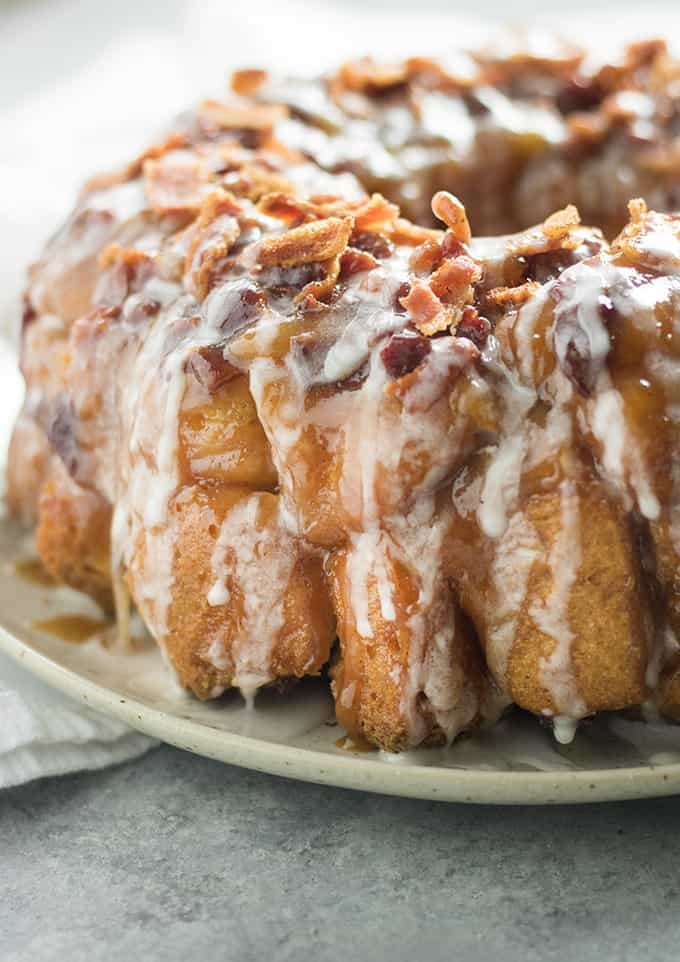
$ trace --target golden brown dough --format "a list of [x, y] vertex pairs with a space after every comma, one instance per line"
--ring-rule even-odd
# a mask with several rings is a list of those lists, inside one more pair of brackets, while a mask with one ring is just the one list
[[69, 476], [61, 460], [52, 456], [40, 492], [38, 525], [36, 535], [37, 547], [45, 568], [54, 578], [90, 595], [106, 611], [113, 612], [113, 600], [111, 584], [111, 550], [110, 541], [111, 507], [99, 494], [78, 486]]

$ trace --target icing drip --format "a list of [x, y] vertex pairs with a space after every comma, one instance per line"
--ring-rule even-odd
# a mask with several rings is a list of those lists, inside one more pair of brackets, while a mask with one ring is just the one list
[[587, 708], [578, 692], [578, 684], [573, 672], [572, 651], [573, 634], [569, 619], [569, 605], [573, 586], [577, 580], [580, 564], [580, 523], [579, 501], [574, 482], [564, 480], [559, 487], [562, 522], [548, 559], [552, 577], [552, 588], [548, 597], [542, 602], [535, 602], [528, 611], [537, 627], [554, 641], [554, 649], [550, 655], [542, 659], [540, 667], [540, 680], [550, 695], [556, 713], [562, 720], [569, 719], [576, 720], [587, 714]]
[[[235, 627], [229, 638], [229, 650], [225, 650], [224, 637], [218, 633], [210, 642], [207, 655], [216, 668], [233, 671], [232, 684], [246, 693], [251, 692], [273, 680], [271, 657], [285, 622], [286, 595], [296, 559], [277, 514], [271, 522], [262, 516], [261, 496], [251, 494], [231, 508], [222, 523], [213, 551], [211, 565], [213, 583], [208, 593], [208, 604], [228, 608], [227, 617], [234, 620]], [[267, 573], [265, 578], [262, 574], [264, 565]]]
[[522, 512], [517, 512], [511, 516], [503, 535], [496, 541], [491, 570], [491, 579], [495, 589], [495, 612], [493, 622], [488, 633], [486, 657], [491, 671], [501, 687], [505, 684], [509, 657], [515, 640], [518, 620], [525, 601], [530, 571], [541, 556], [541, 546], [534, 528], [527, 520]]
[[590, 422], [594, 435], [602, 443], [602, 469], [604, 474], [618, 490], [625, 492], [626, 475], [630, 481], [641, 514], [650, 521], [659, 518], [660, 506], [647, 477], [643, 459], [638, 447], [628, 431], [623, 401], [619, 392], [613, 388], [604, 386], [608, 381], [608, 375], [602, 374], [603, 385], [590, 405]]
[[479, 501], [478, 518], [482, 531], [490, 537], [497, 538], [503, 534], [508, 525], [508, 514], [513, 508], [517, 499], [523, 462], [527, 447], [527, 438], [525, 430], [526, 417], [536, 398], [533, 391], [521, 385], [514, 375], [498, 359], [498, 346], [494, 338], [490, 337], [488, 346], [482, 356], [485, 366], [499, 378], [499, 390], [505, 404], [502, 428], [502, 438], [489, 461]]

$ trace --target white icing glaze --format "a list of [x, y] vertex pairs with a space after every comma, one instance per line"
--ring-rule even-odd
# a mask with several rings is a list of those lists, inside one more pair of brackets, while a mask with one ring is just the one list
[[211, 563], [213, 582], [208, 594], [208, 603], [213, 606], [229, 606], [236, 625], [230, 634], [228, 651], [224, 646], [224, 639], [217, 635], [211, 640], [208, 655], [215, 667], [223, 669], [233, 665], [232, 684], [244, 691], [256, 689], [272, 681], [271, 656], [285, 622], [285, 606], [286, 594], [296, 559], [279, 519], [275, 516], [273, 524], [260, 518], [260, 497], [252, 494], [231, 507], [222, 523], [213, 551]]
[[536, 601], [528, 611], [537, 627], [554, 641], [554, 649], [550, 655], [542, 659], [539, 678], [550, 695], [556, 715], [562, 719], [579, 719], [587, 713], [587, 707], [579, 694], [577, 681], [574, 675], [571, 646], [574, 638], [569, 618], [569, 606], [573, 587], [578, 577], [581, 557], [580, 550], [580, 532], [581, 522], [578, 496], [574, 482], [564, 480], [559, 487], [561, 510], [561, 526], [549, 553], [548, 561], [552, 578], [551, 592], [542, 602]]

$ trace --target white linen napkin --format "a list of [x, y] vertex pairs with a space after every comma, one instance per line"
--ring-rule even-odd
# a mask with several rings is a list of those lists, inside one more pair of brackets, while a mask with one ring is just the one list
[[138, 757], [156, 744], [153, 740], [131, 729], [122, 722], [107, 717], [51, 689], [0, 653], [0, 788], [10, 787], [36, 778], [87, 769], [97, 769]]
[[[54, 0], [49, 5], [27, 3], [0, 10], [0, 61], [4, 66], [0, 97], [0, 289], [0, 332], [14, 336], [25, 267], [70, 207], [78, 186], [88, 173], [117, 166], [150, 140], [178, 110], [199, 96], [223, 91], [229, 70], [242, 65], [262, 65], [298, 73], [316, 71], [350, 56], [372, 53], [380, 57], [484, 43], [490, 38], [489, 15], [506, 16], [501, 0], [482, 0], [477, 19], [413, 9], [413, 5], [348, 3], [310, 3], [299, 0], [262, 0], [247, 11], [239, 4], [216, 4], [210, 0], [148, 0], [133, 17], [131, 3], [126, 17], [91, 0], [77, 4]], [[98, 768], [137, 756], [156, 743], [49, 688], [0, 655], [0, 787], [79, 769]], [[615, 30], [609, 13], [590, 17], [591, 28], [586, 31], [579, 13], [580, 36], [631, 36], [662, 32], [669, 37], [680, 22], [676, 8], [660, 6], [657, 19], [647, 5], [643, 15], [618, 10]], [[0, 453], [4, 452], [6, 431], [20, 391], [14, 357], [0, 347]], [[513, 16], [525, 14], [532, 0], [524, 0]], [[39, 64], [39, 71], [25, 69], [27, 64]]]

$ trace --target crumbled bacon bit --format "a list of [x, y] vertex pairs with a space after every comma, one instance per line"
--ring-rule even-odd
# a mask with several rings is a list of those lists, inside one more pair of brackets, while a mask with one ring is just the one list
[[241, 213], [241, 207], [231, 193], [218, 188], [205, 198], [199, 215], [192, 228], [193, 236], [186, 255], [186, 270], [191, 273], [193, 286], [198, 300], [203, 300], [211, 289], [214, 277], [227, 254], [240, 235], [240, 227], [236, 216]]
[[676, 215], [665, 215], [649, 211], [644, 200], [639, 198], [629, 202], [630, 220], [613, 242], [611, 250], [614, 255], [622, 255], [633, 262], [638, 269], [656, 272], [662, 269], [668, 270], [671, 264], [677, 268], [680, 264], [680, 217]]
[[353, 226], [352, 216], [341, 217], [333, 217], [323, 220], [309, 223], [290, 230], [281, 235], [268, 238], [261, 243], [257, 255], [259, 263], [265, 266], [291, 267], [311, 262], [326, 261], [342, 253], [348, 244]]
[[261, 69], [251, 68], [236, 70], [232, 75], [230, 84], [232, 91], [238, 95], [244, 96], [248, 96], [253, 94], [265, 84], [268, 78], [267, 72]]
[[574, 205], [570, 204], [565, 208], [554, 213], [547, 218], [543, 223], [543, 230], [546, 236], [552, 240], [558, 240], [569, 234], [571, 230], [580, 225], [580, 216], [577, 209]]
[[387, 371], [392, 378], [399, 378], [413, 371], [424, 359], [430, 352], [432, 348], [431, 341], [418, 332], [407, 329], [392, 336], [380, 353], [381, 358]]
[[288, 180], [279, 173], [272, 170], [260, 162], [241, 164], [238, 169], [225, 175], [222, 182], [224, 187], [236, 196], [246, 198], [255, 203], [270, 194], [281, 194], [292, 195], [292, 186]]
[[[563, 211], [559, 211], [549, 217], [543, 225], [529, 229], [511, 239], [508, 244], [508, 252], [516, 256], [523, 256], [527, 257], [550, 251], [561, 250], [575, 250], [583, 241], [583, 234], [577, 230], [580, 220], [577, 210], [570, 205]], [[548, 229], [551, 233], [546, 233], [546, 223]]]
[[647, 204], [643, 198], [634, 198], [629, 201], [628, 205], [628, 209], [631, 220], [634, 224], [641, 223], [644, 219], [648, 212]]
[[463, 255], [458, 257], [444, 260], [430, 278], [430, 287], [441, 302], [448, 304], [459, 304], [471, 296], [471, 285], [481, 280], [482, 272], [478, 264], [468, 256]]
[[633, 42], [628, 45], [626, 49], [626, 65], [635, 69], [641, 66], [649, 66], [659, 57], [665, 55], [668, 51], [668, 46], [665, 40], [657, 37]]
[[166, 155], [157, 160], [148, 158], [143, 164], [143, 172], [146, 195], [153, 210], [158, 214], [173, 213], [196, 213], [201, 205], [208, 177], [204, 166], [194, 157], [175, 157]]
[[153, 260], [149, 254], [137, 248], [124, 248], [115, 242], [106, 246], [101, 252], [99, 256], [99, 268], [103, 271], [118, 263], [123, 263], [128, 270], [131, 277], [134, 272], [138, 272], [143, 268], [147, 268], [153, 266]]
[[442, 259], [442, 245], [439, 241], [431, 240], [427, 240], [414, 250], [409, 260], [409, 266], [412, 271], [423, 274], [430, 274], [440, 263]]
[[376, 231], [389, 226], [396, 221], [399, 215], [399, 208], [385, 199], [381, 194], [374, 194], [354, 212], [355, 230], [360, 231]]
[[423, 334], [429, 337], [448, 328], [451, 322], [451, 312], [447, 310], [428, 284], [418, 280], [412, 284], [408, 293], [405, 297], [400, 298], [400, 302], [412, 317], [415, 327]]
[[258, 202], [258, 208], [263, 214], [283, 221], [292, 226], [297, 226], [305, 221], [317, 219], [317, 206], [297, 196], [293, 193], [279, 191], [265, 194]]
[[445, 223], [456, 240], [467, 245], [471, 239], [471, 232], [464, 206], [458, 198], [446, 191], [439, 191], [434, 196], [431, 203], [432, 211], [437, 218]]
[[378, 260], [371, 254], [366, 251], [357, 249], [352, 246], [346, 249], [341, 256], [340, 262], [341, 268], [341, 277], [346, 278], [350, 277], [356, 274], [372, 270], [380, 266]]
[[332, 294], [339, 277], [341, 264], [339, 255], [335, 255], [326, 262], [322, 264], [325, 274], [321, 279], [309, 282], [294, 299], [295, 304], [303, 304], [306, 310], [315, 309], [323, 306], [324, 302], [328, 300]]
[[208, 392], [213, 394], [224, 384], [238, 376], [241, 372], [224, 358], [224, 348], [218, 345], [213, 345], [199, 348], [191, 354], [186, 365], [187, 369]]
[[377, 64], [372, 58], [365, 57], [360, 59], [347, 62], [340, 67], [337, 76], [339, 83], [347, 89], [352, 91], [373, 93], [402, 84], [407, 78], [406, 64], [388, 65]]
[[516, 287], [502, 287], [491, 290], [485, 295], [488, 302], [496, 306], [513, 305], [520, 305], [526, 302], [542, 286], [538, 283], [533, 281], [528, 281]]
[[278, 123], [286, 118], [287, 114], [286, 108], [280, 105], [272, 105], [243, 102], [234, 102], [228, 103], [212, 100], [206, 100], [199, 106], [199, 116], [203, 124], [209, 129], [243, 130], [264, 131], [271, 129]]
[[474, 84], [478, 73], [478, 69], [471, 58], [464, 54], [458, 54], [453, 58], [448, 58], [444, 61], [436, 61], [429, 57], [417, 56], [408, 58], [405, 65], [407, 70], [409, 79], [417, 81], [418, 85], [431, 89], [446, 88], [458, 90], [468, 88]]

